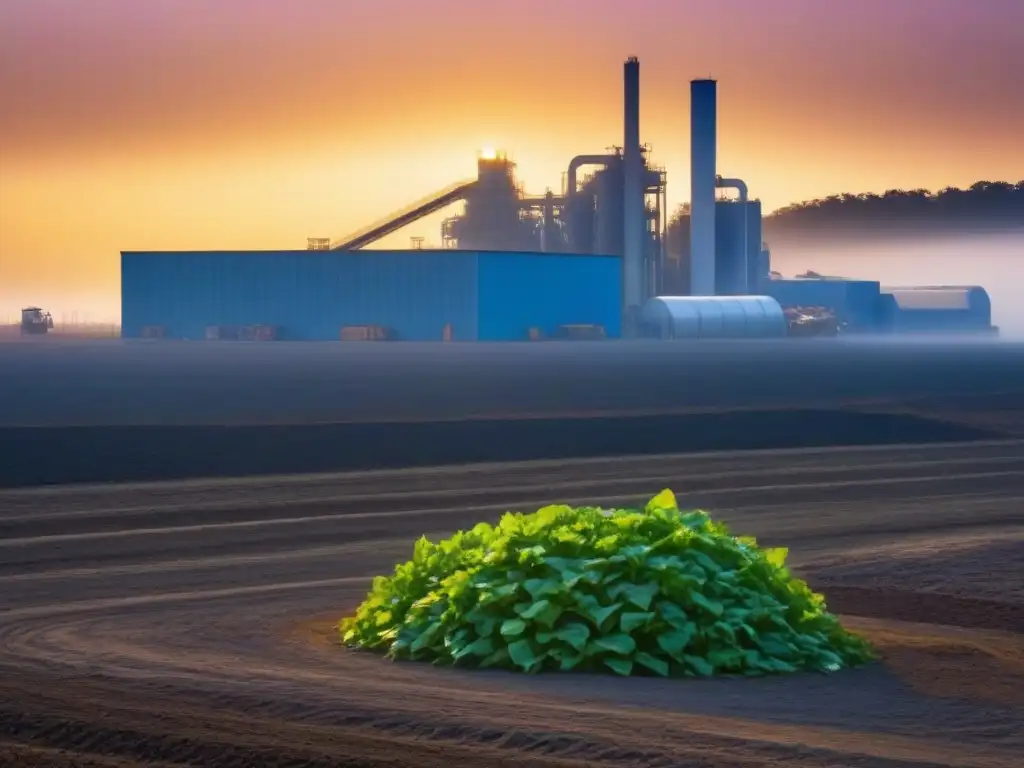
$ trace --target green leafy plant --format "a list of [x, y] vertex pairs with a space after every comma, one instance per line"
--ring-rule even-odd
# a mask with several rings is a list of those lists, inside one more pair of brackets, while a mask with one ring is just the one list
[[735, 537], [703, 511], [680, 512], [672, 491], [664, 490], [642, 510], [547, 506], [532, 514], [507, 513], [496, 526], [482, 523], [436, 544], [421, 537], [410, 561], [397, 566], [392, 576], [375, 578], [368, 598], [339, 627], [345, 645], [386, 652], [389, 657], [484, 668], [508, 668], [533, 673], [549, 670], [608, 671], [621, 675], [646, 674], [665, 676], [758, 675], [806, 670], [831, 671], [868, 661], [873, 655], [870, 646], [826, 611], [824, 598], [787, 571], [785, 549], [760, 549], [752, 537]]

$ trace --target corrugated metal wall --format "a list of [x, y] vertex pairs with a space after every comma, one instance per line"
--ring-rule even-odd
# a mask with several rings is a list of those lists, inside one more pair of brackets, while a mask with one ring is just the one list
[[621, 335], [622, 267], [621, 258], [606, 256], [595, 256], [481, 252], [478, 257], [479, 334], [482, 340], [524, 340], [530, 327], [537, 327], [547, 334], [553, 334], [560, 324], [601, 324], [611, 338]]
[[279, 325], [284, 339], [336, 340], [343, 325], [376, 324], [392, 327], [405, 340], [441, 340], [445, 323], [451, 323], [456, 340], [474, 340], [477, 335], [476, 311], [477, 261], [473, 253], [449, 251], [345, 252], [303, 251], [271, 252], [200, 252], [122, 253], [122, 324], [125, 337], [138, 337], [145, 325], [165, 326], [169, 338], [203, 339], [207, 326]]

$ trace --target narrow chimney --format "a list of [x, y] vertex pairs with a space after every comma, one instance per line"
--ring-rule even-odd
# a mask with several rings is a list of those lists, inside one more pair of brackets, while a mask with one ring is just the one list
[[709, 296], [715, 294], [715, 210], [717, 131], [717, 84], [713, 79], [691, 81], [691, 216], [690, 223], [691, 265], [691, 296]]
[[633, 307], [640, 307], [644, 300], [645, 225], [643, 167], [639, 126], [639, 60], [632, 56], [624, 63], [624, 90], [623, 193], [623, 280], [624, 302], [627, 312]]

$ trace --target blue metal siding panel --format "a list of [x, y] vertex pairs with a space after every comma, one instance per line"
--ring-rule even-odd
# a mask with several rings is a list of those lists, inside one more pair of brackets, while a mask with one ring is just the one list
[[897, 308], [894, 314], [892, 330], [896, 332], [952, 332], [978, 330], [990, 327], [990, 321], [967, 310], [904, 310]]
[[621, 335], [622, 261], [615, 257], [485, 252], [478, 255], [479, 291], [479, 332], [481, 340], [500, 341], [526, 339], [530, 327], [537, 327], [547, 334], [553, 334], [561, 324], [601, 324], [610, 338]]
[[763, 293], [776, 299], [783, 307], [796, 306], [820, 306], [830, 308], [842, 319], [850, 323], [851, 327], [863, 330], [874, 330], [879, 324], [880, 283], [875, 281], [793, 279], [795, 280], [768, 280], [762, 285]]
[[356, 252], [285, 251], [263, 252], [130, 253], [122, 254], [123, 335], [136, 338], [144, 325], [163, 325], [171, 338], [203, 339], [207, 325], [279, 325], [284, 339], [336, 340], [343, 325], [375, 324], [393, 328], [401, 338], [412, 340], [442, 339], [444, 325], [451, 322], [455, 339], [476, 339], [476, 257], [473, 253], [432, 251]]
[[929, 287], [923, 286], [916, 289], [889, 289], [882, 292], [880, 306], [880, 320], [883, 330], [891, 332], [959, 332], [991, 329], [991, 303], [987, 293], [983, 288], [976, 286], [964, 288], [967, 307], [953, 307], [901, 306], [897, 293], [916, 290], [927, 291]]

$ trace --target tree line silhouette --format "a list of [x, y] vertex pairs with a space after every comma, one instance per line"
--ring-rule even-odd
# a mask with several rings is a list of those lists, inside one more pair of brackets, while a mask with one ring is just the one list
[[851, 231], [901, 232], [917, 234], [929, 231], [1024, 230], [1024, 180], [1017, 183], [980, 181], [967, 188], [948, 187], [937, 192], [921, 189], [906, 190], [894, 189], [883, 193], [841, 194], [792, 204], [776, 211], [764, 219], [764, 231], [767, 239], [773, 234], [788, 235]]
[[[1024, 231], [1024, 180], [1017, 183], [980, 181], [965, 189], [950, 187], [934, 192], [924, 189], [903, 190], [895, 189], [881, 193], [842, 194], [790, 204], [763, 218], [763, 237], [770, 242], [775, 237], [786, 239], [821, 236], [867, 237], [883, 235], [916, 235], [936, 233]], [[687, 252], [689, 204], [684, 202], [670, 219], [666, 236], [666, 244], [671, 255]]]

